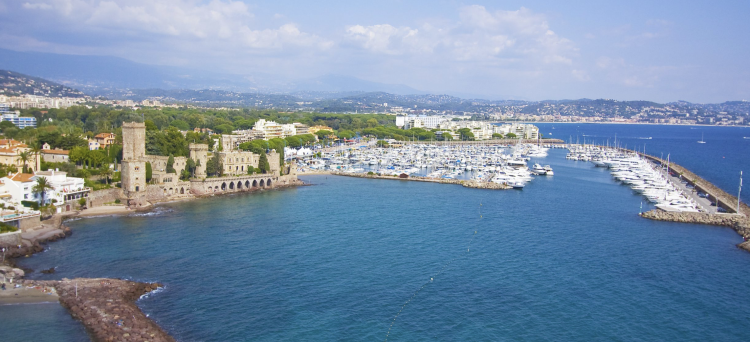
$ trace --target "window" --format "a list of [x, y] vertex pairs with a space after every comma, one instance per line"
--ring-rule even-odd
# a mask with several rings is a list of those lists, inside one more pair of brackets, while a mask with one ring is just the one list
[[139, 171], [139, 167], [135, 167], [135, 171]]

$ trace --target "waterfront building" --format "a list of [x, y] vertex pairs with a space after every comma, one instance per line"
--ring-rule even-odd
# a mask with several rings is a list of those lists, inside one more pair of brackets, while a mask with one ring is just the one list
[[[45, 177], [53, 189], [47, 191], [44, 196], [46, 203], [55, 202], [57, 207], [63, 207], [63, 202], [67, 205], [74, 204], [63, 211], [68, 211], [75, 207], [75, 203], [70, 203], [88, 196], [92, 189], [85, 186], [83, 178], [73, 177], [68, 177], [67, 172], [55, 170], [36, 172], [33, 178], [34, 182], [40, 177]], [[40, 194], [32, 192], [34, 201], [40, 202], [41, 198]]]
[[409, 129], [415, 127], [428, 129], [434, 129], [439, 127], [441, 123], [446, 121], [450, 121], [455, 117], [451, 116], [429, 115], [397, 115], [396, 120], [396, 125], [401, 128], [405, 129]]

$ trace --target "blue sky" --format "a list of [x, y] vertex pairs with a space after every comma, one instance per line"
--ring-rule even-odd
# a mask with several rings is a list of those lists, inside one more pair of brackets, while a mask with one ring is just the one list
[[384, 0], [361, 3], [352, 1], [110, 0], [0, 0], [0, 47], [17, 50], [78, 54], [112, 55], [148, 64], [173, 65], [252, 77], [257, 74], [291, 81], [329, 74], [353, 76], [382, 83], [403, 84], [432, 93], [471, 94], [493, 99], [529, 99], [611, 98], [625, 100], [715, 102], [750, 99], [750, 21], [745, 17], [750, 11], [750, 1], [631, 1], [614, 3], [599, 1], [410, 1]]

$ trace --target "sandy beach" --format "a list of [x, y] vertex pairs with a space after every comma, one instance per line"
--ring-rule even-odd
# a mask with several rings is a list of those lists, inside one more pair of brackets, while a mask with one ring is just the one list
[[124, 205], [106, 205], [108, 206], [103, 206], [86, 209], [80, 212], [78, 216], [82, 217], [91, 216], [108, 215], [125, 214], [129, 214], [135, 211], [130, 209]]
[[6, 290], [0, 290], [0, 305], [21, 304], [35, 303], [52, 302], [58, 302], [59, 298], [54, 287], [46, 287], [40, 286], [29, 288], [22, 286], [18, 288], [13, 288], [13, 284], [6, 284]]

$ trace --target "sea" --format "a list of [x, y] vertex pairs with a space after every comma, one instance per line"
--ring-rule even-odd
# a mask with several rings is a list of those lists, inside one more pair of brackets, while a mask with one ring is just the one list
[[[613, 179], [608, 171], [586, 162], [566, 160], [564, 149], [551, 149], [548, 157], [531, 161], [553, 166], [555, 176], [537, 177], [522, 190], [482, 190], [453, 185], [391, 180], [379, 180], [320, 175], [300, 177], [312, 186], [232, 195], [161, 205], [151, 212], [121, 217], [98, 217], [70, 221], [74, 235], [48, 245], [45, 252], [18, 261], [21, 266], [35, 270], [28, 278], [112, 277], [163, 283], [165, 287], [137, 301], [142, 310], [179, 341], [703, 341], [749, 341], [750, 312], [750, 254], [735, 247], [743, 239], [729, 228], [653, 221], [639, 218], [639, 211], [652, 209], [644, 199]], [[740, 170], [750, 170], [748, 151], [750, 128], [588, 124], [541, 124], [546, 137], [605, 143], [610, 136], [634, 149], [644, 145], [647, 153], [666, 156], [730, 192], [738, 187]], [[0, 306], [0, 338], [4, 341], [88, 341], [85, 330], [57, 304]], [[56, 266], [54, 275], [37, 272]], [[696, 144], [703, 132], [706, 144]]]

